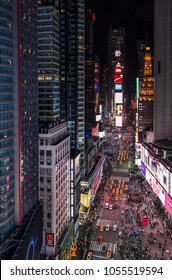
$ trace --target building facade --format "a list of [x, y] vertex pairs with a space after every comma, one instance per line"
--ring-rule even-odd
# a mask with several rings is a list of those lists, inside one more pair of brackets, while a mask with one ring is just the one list
[[[109, 78], [109, 91], [108, 110], [110, 115], [114, 118], [116, 117], [116, 111], [115, 94], [118, 90], [118, 92], [123, 92], [124, 94], [125, 88], [125, 80], [124, 82], [125, 76], [125, 29], [120, 27], [117, 27], [113, 25], [112, 24], [109, 31], [108, 46], [108, 58]], [[116, 68], [119, 63], [121, 67], [121, 73], [116, 73]], [[117, 122], [121, 123], [121, 116], [119, 119], [117, 116]], [[119, 79], [115, 80], [115, 74], [121, 76], [119, 77], [116, 76]], [[124, 97], [123, 95], [123, 99], [124, 101]]]
[[81, 153], [81, 159], [82, 165], [81, 170], [84, 174], [84, 159], [85, 143], [84, 139], [85, 119], [85, 61], [85, 32], [84, 28], [85, 18], [85, 5], [84, 0], [59, 0], [60, 18], [60, 88], [61, 97], [60, 104], [60, 111], [61, 117], [66, 118], [68, 126], [70, 137], [71, 145], [71, 149], [77, 151], [78, 149]]
[[[38, 257], [41, 246], [41, 234], [38, 229], [29, 228], [37, 214], [41, 219], [41, 211], [38, 210], [39, 206], [39, 188], [38, 179], [39, 175], [38, 152], [38, 119], [37, 78], [37, 33], [36, 29], [37, 23], [37, 1], [23, 1], [1, 1], [1, 36], [1, 74], [0, 99], [0, 114], [1, 118], [0, 131], [0, 190], [1, 208], [0, 212], [1, 220], [0, 226], [1, 250], [3, 247], [5, 238], [8, 237], [5, 246], [3, 258], [11, 259], [15, 255], [14, 259], [18, 259], [22, 258], [26, 259], [31, 257], [27, 253], [28, 247], [32, 234], [35, 234], [38, 242], [33, 244], [36, 253], [31, 256], [34, 260]], [[42, 224], [40, 220], [40, 230]], [[9, 235], [13, 233], [13, 238]]]
[[67, 125], [65, 121], [61, 123], [57, 124], [52, 123], [52, 126], [46, 126], [41, 127], [39, 136], [40, 144], [39, 148], [40, 158], [40, 199], [43, 205], [43, 211], [44, 215], [43, 220], [43, 252], [47, 254], [57, 255], [59, 252], [58, 247], [62, 238], [62, 234], [67, 231], [69, 226], [70, 220], [70, 137], [67, 130]]
[[155, 60], [154, 67], [155, 83], [154, 120], [154, 134], [155, 140], [165, 139], [172, 138], [172, 125], [171, 127], [172, 119], [172, 84], [171, 80], [172, 74], [172, 39], [171, 35], [172, 29], [172, 15], [171, 17], [172, 9], [172, 4], [170, 0], [168, 0], [163, 3], [159, 0], [156, 0], [155, 3], [154, 36], [154, 52]]
[[154, 94], [154, 86], [153, 65], [153, 58], [152, 51], [149, 44], [146, 44], [140, 43], [138, 47], [139, 47], [139, 80], [139, 88], [138, 109], [138, 141], [141, 143], [144, 139], [144, 141], [148, 141], [148, 139], [146, 139], [146, 135], [148, 135], [148, 132], [153, 132], [153, 126]]

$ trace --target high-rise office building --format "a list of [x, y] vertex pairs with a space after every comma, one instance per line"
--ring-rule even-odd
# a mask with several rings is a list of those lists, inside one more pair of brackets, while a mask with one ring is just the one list
[[60, 31], [59, 22], [59, 12], [55, 6], [56, 1], [43, 1], [39, 0], [38, 5], [39, 5], [38, 14], [38, 86], [39, 114], [39, 118], [40, 122], [51, 121], [59, 119], [60, 115], [60, 38], [59, 29]]
[[153, 114], [154, 92], [154, 86], [153, 65], [153, 58], [152, 51], [149, 44], [147, 42], [139, 41], [138, 42], [138, 46], [139, 66], [139, 88], [138, 109], [138, 142], [147, 141], [149, 141], [148, 136], [146, 140], [146, 136], [148, 135], [148, 131], [153, 131]]
[[[23, 1], [1, 1], [1, 49], [1, 68], [0, 105], [0, 115], [1, 119], [0, 130], [0, 198], [1, 202], [0, 213], [0, 217], [1, 221], [0, 226], [1, 242], [8, 237], [5, 247], [3, 258], [10, 258], [14, 255], [14, 259], [27, 258], [38, 258], [41, 242], [41, 236], [39, 235], [41, 228], [41, 221], [39, 229], [35, 227], [35, 234], [33, 240], [34, 252], [31, 257], [25, 251], [29, 252], [26, 247], [30, 244], [29, 238], [32, 234], [34, 230], [29, 225], [33, 224], [37, 216], [40, 221], [40, 213], [37, 207], [39, 198], [38, 179], [39, 175], [38, 156], [38, 128], [37, 95], [37, 33], [36, 29], [37, 23], [37, 0]], [[5, 257], [6, 252], [8, 256]], [[12, 233], [13, 237], [9, 234]]]
[[172, 138], [172, 102], [172, 48], [172, 15], [171, 17], [172, 9], [172, 2], [169, 0], [163, 2], [159, 0], [155, 0], [155, 14], [154, 37], [154, 53], [155, 61], [154, 65], [155, 81], [155, 90], [154, 113], [154, 133], [155, 141], [163, 139], [168, 139]]
[[[58, 1], [40, 0], [38, 7], [38, 86], [39, 108], [39, 138], [40, 142], [39, 149], [40, 160], [39, 164], [40, 168], [40, 178], [39, 182], [40, 190], [40, 197], [43, 207], [43, 240], [42, 253], [48, 255], [50, 254], [61, 259], [66, 259], [68, 254], [70, 255], [70, 248], [74, 238], [73, 222], [71, 220], [70, 193], [70, 138], [67, 127], [67, 123], [60, 116], [60, 22], [58, 5]], [[65, 248], [62, 244], [65, 243]]]
[[[116, 109], [115, 100], [116, 99], [115, 94], [116, 90], [124, 93], [125, 89], [125, 35], [125, 29], [120, 27], [117, 27], [113, 25], [112, 24], [109, 31], [108, 46], [108, 57], [109, 77], [109, 91], [108, 110], [110, 115], [114, 117], [115, 117], [116, 113]], [[120, 63], [121, 68], [121, 72], [116, 73], [116, 65]], [[119, 74], [120, 75], [122, 79], [122, 83], [121, 84], [121, 79], [115, 80], [115, 74]], [[124, 97], [123, 95], [123, 99], [124, 101]]]
[[84, 28], [85, 18], [85, 5], [84, 0], [59, 0], [60, 18], [60, 58], [61, 56], [60, 65], [60, 94], [61, 92], [60, 109], [61, 117], [65, 117], [67, 121], [71, 142], [71, 149], [75, 150], [75, 151], [79, 150], [81, 153], [81, 157], [82, 165], [81, 170], [84, 174], [84, 159], [85, 143], [84, 139], [85, 119], [85, 61], [85, 32]]
[[86, 10], [85, 23], [85, 137], [87, 137], [92, 135], [92, 128], [96, 126], [95, 105], [94, 83], [94, 70], [95, 62], [93, 52], [93, 33], [95, 17], [93, 11], [89, 9], [90, 10]]

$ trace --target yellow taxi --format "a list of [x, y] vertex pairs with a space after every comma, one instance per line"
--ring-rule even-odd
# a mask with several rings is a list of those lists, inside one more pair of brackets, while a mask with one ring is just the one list
[[117, 188], [116, 191], [116, 195], [119, 195], [119, 188]]
[[122, 195], [123, 193], [122, 189], [120, 189], [119, 194]]
[[112, 192], [112, 194], [115, 194], [115, 189], [113, 187]]
[[115, 197], [115, 201], [118, 201], [119, 200], [119, 196], [117, 194]]
[[102, 224], [100, 227], [100, 231], [104, 231], [104, 227], [105, 228]]
[[109, 248], [107, 250], [106, 256], [109, 258], [113, 257], [112, 256], [112, 250], [113, 249]]
[[112, 185], [111, 186], [110, 184], [109, 189], [112, 189]]
[[91, 260], [93, 256], [93, 254], [90, 250], [90, 252], [88, 252], [86, 259], [87, 260]]
[[109, 202], [110, 201], [110, 197], [108, 195], [106, 198], [106, 202]]

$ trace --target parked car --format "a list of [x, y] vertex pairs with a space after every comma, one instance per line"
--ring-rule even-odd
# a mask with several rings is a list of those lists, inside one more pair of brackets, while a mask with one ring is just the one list
[[113, 226], [113, 231], [116, 231], [117, 229], [117, 225], [115, 223]]
[[109, 231], [110, 227], [110, 225], [108, 223], [105, 228], [106, 231]]
[[98, 244], [102, 244], [103, 240], [103, 236], [101, 234], [98, 238]]
[[90, 251], [91, 252], [88, 252], [86, 259], [87, 260], [91, 260], [93, 255], [94, 254]]

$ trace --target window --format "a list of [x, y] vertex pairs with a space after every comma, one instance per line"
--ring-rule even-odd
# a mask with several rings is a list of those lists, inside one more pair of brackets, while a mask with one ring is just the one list
[[47, 183], [51, 183], [51, 177], [47, 177]]
[[47, 222], [47, 227], [51, 228], [51, 222]]
[[47, 218], [50, 219], [51, 219], [51, 213], [47, 213]]
[[40, 150], [40, 156], [44, 156], [44, 150]]
[[46, 151], [46, 156], [51, 156], [52, 153], [51, 150], [47, 150], [49, 151]]
[[49, 159], [47, 159], [47, 165], [51, 165], [51, 160]]

